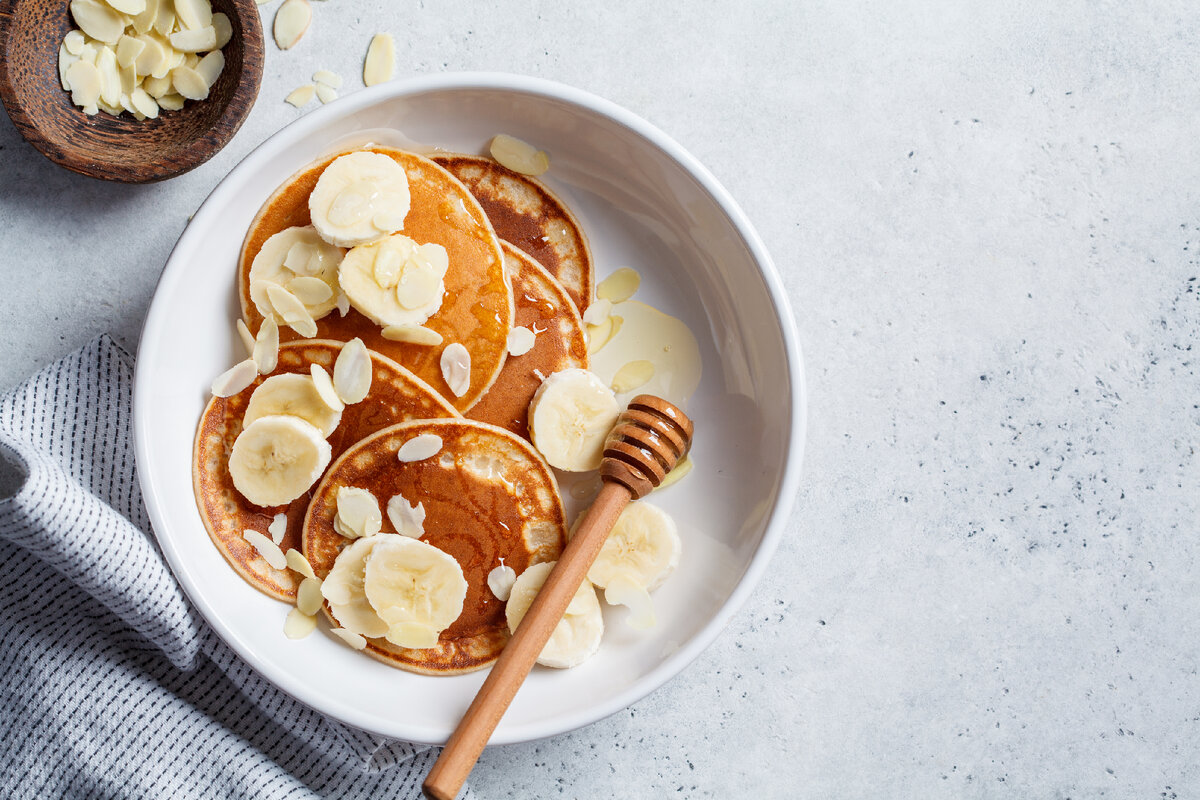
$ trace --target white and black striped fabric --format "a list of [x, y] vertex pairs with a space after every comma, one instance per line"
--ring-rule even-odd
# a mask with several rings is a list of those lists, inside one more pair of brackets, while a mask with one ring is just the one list
[[151, 534], [136, 478], [131, 427], [131, 359], [106, 336], [43, 370], [0, 400], [0, 488], [0, 569], [0, 796], [7, 798], [249, 798], [419, 798], [421, 782], [437, 750], [374, 737], [323, 717], [264, 681], [221, 642], [190, 605], [166, 565]]

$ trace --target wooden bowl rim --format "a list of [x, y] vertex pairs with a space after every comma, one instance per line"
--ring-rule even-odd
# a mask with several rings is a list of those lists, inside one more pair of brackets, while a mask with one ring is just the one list
[[103, 171], [88, 163], [82, 163], [65, 156], [42, 132], [40, 127], [26, 112], [18, 97], [10, 76], [8, 42], [20, 0], [4, 0], [6, 13], [0, 14], [0, 100], [21, 136], [46, 158], [71, 171], [97, 179], [129, 183], [150, 183], [164, 180], [188, 172], [215, 156], [235, 135], [254, 105], [261, 85], [264, 57], [263, 31], [257, 3], [253, 0], [230, 0], [240, 20], [243, 40], [243, 55], [241, 69], [236, 86], [225, 107], [208, 132], [213, 134], [209, 139], [196, 139], [196, 144], [168, 163], [160, 161], [117, 167], [109, 166]]

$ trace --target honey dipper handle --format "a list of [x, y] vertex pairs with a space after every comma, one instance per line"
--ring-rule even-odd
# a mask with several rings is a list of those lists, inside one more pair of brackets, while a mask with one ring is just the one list
[[617, 483], [605, 482], [596, 500], [563, 551], [560, 558], [452, 735], [423, 784], [424, 795], [432, 800], [454, 800], [492, 734], [585, 577], [622, 510], [631, 500], [630, 490]]

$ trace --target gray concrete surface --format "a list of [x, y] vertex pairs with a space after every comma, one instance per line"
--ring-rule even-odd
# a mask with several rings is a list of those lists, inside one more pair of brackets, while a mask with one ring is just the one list
[[740, 201], [774, 254], [795, 308], [809, 366], [811, 419], [805, 481], [787, 537], [762, 584], [719, 641], [665, 688], [612, 718], [552, 740], [489, 750], [471, 778], [481, 797], [1062, 798], [1200, 797], [1200, 583], [1197, 336], [1200, 229], [1200, 6], [1187, 0], [1030, 2], [876, 0], [726, 3], [367, 2], [314, 2], [314, 28], [292, 52], [269, 49], [262, 95], [246, 126], [217, 158], [186, 176], [148, 188], [110, 185], [70, 175], [40, 157], [0, 121], [0, 327], [8, 353], [0, 362], [0, 390], [104, 330], [133, 349], [158, 273], [186, 220], [216, 182], [251, 149], [299, 113], [281, 99], [320, 66], [355, 80], [369, 36], [386, 29], [397, 35], [400, 76], [490, 68], [551, 78], [600, 94], [651, 120], [691, 150]]

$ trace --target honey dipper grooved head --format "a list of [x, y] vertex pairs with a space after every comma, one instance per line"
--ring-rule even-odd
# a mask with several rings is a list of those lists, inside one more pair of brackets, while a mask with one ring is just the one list
[[666, 475], [689, 450], [693, 433], [693, 423], [680, 409], [667, 401], [652, 395], [638, 395], [632, 399], [606, 439], [600, 473], [603, 480], [617, 482], [628, 488], [634, 499], [643, 497], [660, 484]]

